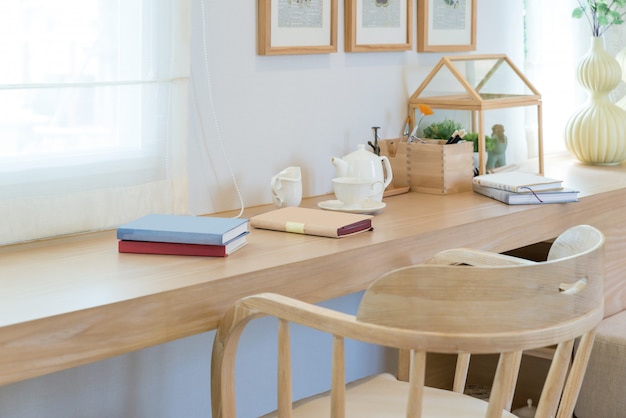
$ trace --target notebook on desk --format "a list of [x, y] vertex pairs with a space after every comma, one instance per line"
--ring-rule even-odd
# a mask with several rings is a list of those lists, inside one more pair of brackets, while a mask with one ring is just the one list
[[562, 188], [562, 181], [530, 173], [518, 171], [507, 171], [490, 174], [481, 175], [473, 177], [473, 183], [482, 186], [519, 193], [535, 191], [558, 190]]
[[298, 207], [287, 207], [274, 210], [250, 218], [250, 225], [256, 228], [311, 235], [339, 238], [371, 230], [373, 216], [313, 209]]

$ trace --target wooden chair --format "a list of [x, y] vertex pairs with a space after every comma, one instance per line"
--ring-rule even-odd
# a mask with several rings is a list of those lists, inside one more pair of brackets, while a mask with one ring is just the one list
[[[535, 262], [530, 260], [481, 250], [464, 248], [441, 251], [427, 261], [427, 264], [485, 266], [501, 266], [527, 264], [534, 264]], [[600, 231], [588, 225], [579, 225], [570, 228], [558, 236], [550, 246], [546, 259], [551, 261], [579, 254], [588, 250], [604, 239]], [[454, 379], [453, 390], [462, 392], [465, 386], [467, 374], [470, 362], [470, 353], [464, 353], [458, 355]], [[408, 362], [409, 353], [400, 352], [400, 364]], [[563, 291], [567, 290], [568, 284], [562, 282], [559, 288]]]
[[[594, 338], [594, 329], [603, 316], [603, 255], [604, 239], [600, 232], [590, 227], [583, 227], [571, 242], [578, 250], [575, 254], [539, 263], [519, 262], [496, 266], [455, 266], [436, 264], [415, 265], [390, 271], [372, 284], [363, 296], [357, 315], [353, 316], [275, 294], [260, 294], [241, 299], [223, 317], [215, 337], [212, 361], [212, 418], [235, 418], [234, 367], [238, 340], [246, 324], [255, 317], [269, 315], [279, 318], [278, 387], [277, 416], [282, 417], [437, 417], [514, 417], [510, 412], [522, 351], [556, 345], [556, 349], [537, 408], [537, 418], [558, 417], [571, 418]], [[330, 392], [309, 401], [298, 401], [292, 412], [289, 326], [291, 322], [333, 334], [332, 382]], [[488, 402], [462, 394], [462, 389], [454, 392], [424, 386], [426, 352], [500, 354], [491, 392]], [[408, 350], [412, 353], [410, 382], [402, 382], [387, 373], [346, 385], [344, 374], [344, 338]], [[580, 337], [576, 355], [572, 358], [574, 340]], [[464, 251], [448, 252], [461, 260]]]

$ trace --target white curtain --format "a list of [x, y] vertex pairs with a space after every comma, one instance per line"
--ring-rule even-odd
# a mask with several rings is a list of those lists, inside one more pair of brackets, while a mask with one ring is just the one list
[[[587, 92], [577, 84], [575, 72], [577, 63], [590, 48], [592, 32], [586, 19], [572, 19], [572, 11], [579, 4], [573, 0], [526, 0], [526, 42], [527, 52], [525, 72], [543, 96], [544, 144], [546, 153], [565, 150], [564, 129], [569, 118], [587, 99]], [[626, 48], [626, 40], [624, 36], [626, 25], [611, 27], [605, 35], [605, 46], [608, 52], [615, 56], [618, 48], [617, 43]]]
[[591, 31], [581, 25], [586, 22], [575, 20], [570, 16], [577, 3], [571, 0], [526, 0], [526, 41], [527, 53], [525, 71], [542, 95], [543, 107], [543, 128], [545, 153], [564, 150], [564, 129], [568, 119], [583, 102], [586, 96], [581, 88], [577, 85], [575, 77], [575, 66], [590, 44]]
[[182, 213], [187, 211], [186, 149], [187, 133], [187, 94], [189, 70], [190, 0], [3, 0], [0, 4], [0, 54], [3, 58], [0, 74], [0, 244], [115, 227], [129, 220], [151, 212]]

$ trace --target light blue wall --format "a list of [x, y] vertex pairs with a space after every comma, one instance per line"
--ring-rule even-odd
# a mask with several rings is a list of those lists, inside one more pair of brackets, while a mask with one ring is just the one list
[[[0, 388], [0, 418], [210, 418], [210, 359], [214, 332], [209, 332], [102, 361]], [[276, 322], [267, 317], [252, 322], [242, 336], [240, 358], [237, 364], [238, 417], [255, 417], [273, 409], [276, 396], [275, 382], [276, 346]], [[294, 399], [329, 389], [331, 340], [315, 331], [292, 327], [293, 355], [292, 359], [294, 376], [307, 376], [302, 379], [294, 378]], [[381, 349], [352, 341], [346, 341], [346, 367], [348, 379], [352, 380], [383, 370], [395, 370], [395, 357]], [[348, 313], [355, 313], [362, 295], [358, 293], [325, 302], [321, 305]]]
[[[330, 179], [335, 175], [329, 157], [344, 155], [372, 137], [370, 126], [382, 126], [381, 137], [394, 137], [400, 133], [406, 116], [408, 98], [441, 55], [412, 52], [343, 54], [343, 37], [340, 29], [338, 53], [309, 56], [259, 57], [255, 54], [256, 12], [253, 0], [205, 0], [207, 46], [216, 112], [209, 106], [207, 81], [204, 66], [203, 31], [199, 0], [193, 0], [193, 14], [190, 167], [191, 207], [196, 214], [236, 208], [238, 203], [216, 133], [215, 116], [221, 128], [224, 148], [238, 180], [247, 206], [270, 202], [269, 181], [272, 174], [289, 165], [302, 165], [305, 196], [330, 192]], [[213, 333], [206, 333], [107, 360], [0, 388], [0, 418], [205, 418], [210, 416], [210, 355]], [[257, 384], [256, 375], [271, 373], [274, 353], [268, 354], [274, 342], [275, 326], [268, 320], [261, 320], [244, 334], [241, 366], [253, 373], [251, 377], [240, 376], [240, 417], [254, 417], [270, 408], [275, 390], [273, 381]], [[506, 53], [521, 67], [523, 58], [522, 1], [479, 0], [478, 5], [478, 53]], [[296, 372], [306, 371], [307, 379], [296, 383], [295, 396], [326, 389], [330, 370], [317, 367], [317, 359], [329, 356], [329, 344], [314, 333], [294, 330], [295, 349], [294, 368]], [[366, 346], [350, 344], [347, 348], [349, 377], [355, 378], [380, 370], [393, 370], [393, 361], [382, 352]], [[355, 312], [361, 293], [330, 301], [324, 304], [348, 312]], [[339, 1], [339, 23], [343, 21], [343, 2]], [[365, 360], [366, 366], [355, 366], [358, 360]]]

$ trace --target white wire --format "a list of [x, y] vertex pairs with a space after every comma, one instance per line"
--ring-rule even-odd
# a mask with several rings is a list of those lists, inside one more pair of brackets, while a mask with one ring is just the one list
[[[205, 8], [205, 0], [201, 0], [202, 33], [204, 62], [205, 71], [208, 90], [208, 96], [210, 112], [214, 122], [216, 133], [218, 143], [228, 169], [240, 203], [240, 213], [234, 218], [238, 218], [242, 216], [244, 211], [244, 205], [243, 198], [231, 165], [226, 153], [220, 127], [215, 108], [209, 62], [206, 37], [207, 31]], [[202, 140], [207, 141], [206, 136]], [[209, 147], [204, 148], [209, 149]]]

